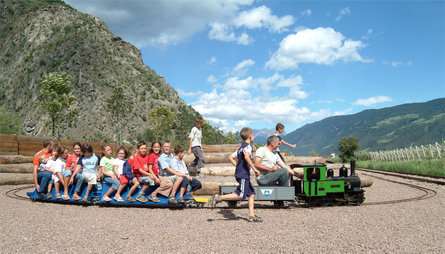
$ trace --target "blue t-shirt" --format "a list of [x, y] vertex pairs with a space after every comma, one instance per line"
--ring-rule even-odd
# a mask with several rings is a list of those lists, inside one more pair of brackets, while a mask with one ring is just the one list
[[171, 154], [167, 155], [166, 153], [162, 153], [158, 159], [159, 166], [160, 172], [161, 175], [164, 176], [171, 175], [164, 169], [169, 168], [170, 163], [173, 158], [173, 155]]
[[83, 171], [84, 173], [97, 174], [100, 157], [98, 155], [94, 154], [92, 155], [93, 156], [87, 157], [83, 155], [79, 158], [78, 163], [83, 169]]
[[253, 158], [253, 154], [252, 156], [253, 150], [252, 145], [248, 143], [244, 142], [243, 142], [240, 147], [237, 151], [237, 159], [238, 159], [235, 172], [235, 177], [237, 178], [246, 179], [250, 179], [250, 167], [249, 165], [245, 159], [245, 154], [246, 152], [250, 154], [250, 159], [252, 160]]

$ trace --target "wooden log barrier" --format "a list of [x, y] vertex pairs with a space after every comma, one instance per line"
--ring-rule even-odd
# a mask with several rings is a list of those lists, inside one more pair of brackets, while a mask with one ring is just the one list
[[21, 163], [19, 164], [0, 164], [0, 173], [32, 173], [33, 171], [33, 164], [31, 163]]
[[0, 155], [0, 164], [11, 164], [28, 163], [32, 163], [33, 161], [33, 157], [31, 156], [13, 155]]
[[202, 182], [202, 188], [194, 192], [194, 195], [207, 195], [218, 194], [219, 192], [219, 186], [223, 185], [226, 186], [236, 186], [239, 184], [235, 181], [231, 182]]
[[32, 174], [8, 174], [0, 173], [0, 185], [13, 185], [28, 184], [32, 184], [34, 183], [33, 176]]

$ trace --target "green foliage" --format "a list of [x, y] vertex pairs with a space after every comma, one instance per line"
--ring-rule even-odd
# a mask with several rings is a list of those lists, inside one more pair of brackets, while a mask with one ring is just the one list
[[376, 169], [404, 173], [408, 173], [424, 175], [437, 176], [445, 177], [445, 159], [434, 159], [430, 160], [422, 160], [404, 161], [386, 162], [365, 160], [367, 161], [357, 161], [356, 166], [362, 168]]
[[5, 104], [1, 106], [0, 107], [0, 133], [3, 134], [19, 134], [19, 133], [21, 122], [17, 117], [8, 113], [6, 108], [6, 104]]
[[204, 120], [202, 125], [201, 127], [203, 134], [203, 138], [202, 143], [205, 144], [224, 144], [225, 138], [223, 131], [218, 128], [219, 127], [214, 127]]
[[149, 115], [149, 125], [156, 139], [158, 140], [164, 137], [170, 133], [170, 130], [174, 123], [175, 117], [175, 113], [174, 113], [168, 108], [164, 106], [159, 106], [161, 107], [157, 107], [149, 112], [148, 117]]
[[310, 156], [313, 157], [318, 157], [321, 155], [319, 153], [314, 150], [311, 150], [309, 153]]
[[124, 93], [123, 87], [119, 85], [115, 85], [112, 89], [112, 93], [110, 97], [106, 100], [107, 110], [110, 114], [112, 119], [115, 124], [116, 132], [120, 133], [119, 134], [119, 143], [122, 144], [122, 132], [121, 134], [122, 128], [126, 127], [127, 120], [129, 115], [132, 111], [133, 105], [130, 95]]
[[234, 133], [230, 131], [225, 135], [224, 139], [224, 143], [227, 144], [239, 144], [243, 142], [243, 140], [241, 139], [239, 131], [234, 132]]
[[344, 137], [339, 140], [338, 145], [338, 149], [340, 152], [339, 156], [342, 160], [342, 162], [347, 162], [355, 159], [355, 151], [359, 149], [360, 149], [359, 141], [356, 137], [350, 136], [348, 137]]
[[40, 89], [39, 94], [39, 103], [41, 111], [40, 115], [48, 115], [50, 119], [48, 123], [51, 127], [53, 137], [60, 139], [63, 133], [67, 127], [71, 127], [78, 114], [77, 109], [72, 109], [73, 103], [77, 101], [77, 100], [71, 93], [73, 89], [71, 82], [71, 77], [65, 73], [50, 73], [44, 75], [42, 80], [39, 84]]

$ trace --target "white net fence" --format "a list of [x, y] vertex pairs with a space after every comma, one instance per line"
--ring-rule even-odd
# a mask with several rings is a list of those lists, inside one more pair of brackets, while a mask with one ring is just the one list
[[408, 148], [402, 148], [393, 150], [385, 151], [380, 151], [370, 152], [371, 159], [375, 161], [395, 161], [416, 160], [445, 159], [445, 142], [444, 140], [441, 142], [436, 142], [432, 144], [417, 146], [411, 146]]

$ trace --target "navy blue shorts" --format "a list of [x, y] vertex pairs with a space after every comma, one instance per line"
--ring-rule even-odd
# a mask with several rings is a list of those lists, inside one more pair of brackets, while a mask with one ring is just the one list
[[239, 184], [236, 190], [235, 189], [235, 194], [237, 194], [240, 198], [245, 199], [245, 198], [255, 194], [254, 188], [253, 187], [249, 179], [236, 178], [236, 180]]

